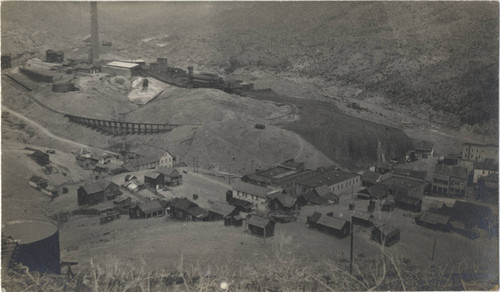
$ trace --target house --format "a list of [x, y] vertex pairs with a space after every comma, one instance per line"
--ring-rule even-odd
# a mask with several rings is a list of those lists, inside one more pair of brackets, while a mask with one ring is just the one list
[[297, 199], [289, 195], [281, 193], [276, 193], [269, 196], [269, 209], [271, 212], [284, 213], [291, 213], [299, 209], [299, 206], [297, 202]]
[[384, 224], [385, 225], [378, 226], [373, 229], [371, 233], [371, 239], [387, 247], [388, 247], [396, 243], [400, 240], [400, 231], [399, 229], [395, 227], [390, 225]]
[[112, 182], [107, 180], [100, 180], [94, 182], [88, 183], [82, 186], [77, 189], [78, 205], [91, 205], [108, 200], [113, 200], [116, 196], [121, 194], [121, 191], [119, 190], [119, 186]]
[[450, 216], [435, 213], [431, 212], [426, 212], [417, 217], [415, 221], [417, 224], [427, 228], [443, 231], [445, 232], [449, 230]]
[[274, 236], [275, 224], [275, 222], [269, 219], [253, 215], [246, 222], [246, 231], [248, 231], [253, 234], [261, 236], [265, 238]]
[[80, 154], [76, 156], [76, 160], [78, 165], [85, 169], [94, 169], [96, 164], [100, 161], [99, 160], [89, 154]]
[[94, 165], [94, 171], [100, 174], [109, 175], [116, 175], [122, 173], [126, 171], [121, 165], [114, 163], [101, 163], [99, 162]]
[[146, 188], [146, 185], [135, 178], [136, 179], [131, 179], [125, 182], [122, 186], [131, 192], [135, 193]]
[[253, 205], [253, 204], [245, 200], [234, 198], [231, 196], [230, 198], [226, 198], [227, 202], [231, 205], [236, 207], [239, 212], [241, 212], [250, 213], [252, 209]]
[[208, 212], [186, 198], [174, 198], [170, 203], [170, 218], [179, 220], [190, 221], [206, 221], [208, 217]]
[[165, 151], [159, 160], [159, 166], [165, 167], [168, 168], [172, 168], [176, 159], [174, 155], [167, 151]]
[[164, 176], [162, 173], [155, 171], [153, 172], [146, 172], [144, 176], [144, 182], [147, 186], [151, 188], [156, 189], [163, 186], [165, 182]]
[[368, 200], [371, 199], [383, 199], [388, 197], [389, 193], [389, 189], [386, 185], [380, 184], [376, 184], [359, 191], [357, 197], [360, 199]]
[[182, 176], [178, 169], [173, 168], [169, 168], [162, 166], [161, 166], [157, 168], [156, 172], [160, 173], [163, 175], [164, 181], [164, 185], [170, 186], [170, 187], [182, 185]]
[[141, 71], [141, 67], [138, 63], [134, 63], [115, 61], [113, 61], [101, 66], [101, 72], [109, 74], [113, 76], [122, 76], [130, 78], [133, 76], [137, 76], [140, 75]]
[[324, 205], [328, 204], [328, 200], [321, 197], [314, 191], [312, 191], [301, 195], [297, 197], [297, 199], [301, 206], [304, 205]]
[[475, 162], [474, 164], [473, 177], [473, 183], [476, 184], [478, 183], [480, 177], [489, 176], [487, 175], [494, 174], [498, 175], [498, 162], [496, 162], [490, 159], [486, 159], [482, 162]]
[[458, 166], [450, 166], [442, 164], [438, 164], [435, 168], [433, 175], [432, 182], [432, 194], [440, 196], [455, 197], [464, 197], [466, 189], [467, 183], [467, 171], [464, 167]]
[[62, 63], [64, 60], [64, 53], [61, 51], [56, 51], [49, 49], [50, 50], [46, 50], [46, 62], [53, 63]]
[[232, 206], [225, 202], [223, 202], [215, 201], [210, 207], [208, 210], [208, 219], [209, 221], [213, 221], [224, 220], [226, 225], [230, 225], [229, 222], [226, 224], [226, 218], [238, 215], [239, 212], [235, 206]]
[[491, 159], [494, 161], [498, 161], [498, 145], [488, 144], [463, 143], [462, 148], [462, 160], [467, 161], [479, 162], [483, 162], [487, 159]]
[[422, 199], [414, 197], [402, 195], [397, 195], [394, 200], [397, 207], [414, 212], [421, 212], [422, 204]]
[[422, 198], [424, 190], [426, 184], [419, 180], [407, 177], [393, 176], [383, 181], [379, 184], [385, 185], [388, 189], [390, 194], [394, 196], [404, 196]]
[[28, 156], [41, 166], [44, 166], [50, 163], [49, 154], [43, 152], [39, 150], [35, 150], [34, 152], [28, 155]]
[[100, 215], [100, 225], [102, 225], [118, 219], [120, 218], [120, 213], [117, 211], [111, 211], [104, 214]]
[[267, 205], [268, 199], [270, 195], [281, 192], [281, 190], [279, 189], [268, 187], [263, 187], [247, 183], [241, 181], [237, 181], [233, 183], [233, 197], [247, 201], [253, 204], [254, 208], [258, 210], [266, 210], [268, 206]]
[[321, 215], [319, 219], [317, 220], [316, 225], [317, 229], [334, 235], [340, 238], [347, 237], [350, 233], [351, 224], [349, 221], [331, 216]]
[[381, 174], [379, 173], [368, 170], [362, 175], [361, 176], [362, 186], [367, 187], [378, 184], [380, 182], [381, 178]]
[[160, 201], [156, 200], [153, 200], [138, 204], [134, 206], [129, 209], [129, 218], [132, 219], [143, 219], [162, 216], [166, 213], [165, 212], [164, 208], [160, 202]]

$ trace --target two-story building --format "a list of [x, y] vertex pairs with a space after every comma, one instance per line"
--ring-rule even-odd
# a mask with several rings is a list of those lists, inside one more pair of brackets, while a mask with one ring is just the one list
[[432, 194], [450, 197], [464, 197], [466, 192], [467, 180], [467, 169], [463, 167], [459, 166], [451, 166], [440, 164], [442, 165], [437, 164], [435, 168], [433, 175], [432, 182]]
[[475, 162], [474, 164], [473, 177], [473, 184], [477, 184], [480, 178], [492, 174], [497, 174], [498, 176], [498, 162], [495, 161], [491, 159], [486, 159], [482, 162]]
[[233, 197], [252, 203], [255, 209], [264, 211], [268, 209], [268, 204], [269, 196], [278, 193], [282, 191], [282, 188], [264, 187], [248, 183], [241, 181], [237, 181], [232, 184], [233, 193]]
[[325, 185], [333, 192], [337, 195], [357, 194], [361, 186], [361, 175], [344, 171], [334, 168], [335, 169], [317, 170], [313, 176], [311, 176], [299, 179], [296, 183], [296, 194], [301, 194], [310, 192], [316, 188]]
[[498, 162], [498, 145], [488, 144], [463, 143], [462, 148], [462, 160], [466, 161], [483, 162], [487, 159], [491, 159]]

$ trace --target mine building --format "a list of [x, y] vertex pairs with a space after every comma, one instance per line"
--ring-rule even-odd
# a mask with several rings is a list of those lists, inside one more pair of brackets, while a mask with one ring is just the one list
[[448, 166], [443, 164], [439, 164], [435, 166], [433, 175], [432, 184], [432, 194], [440, 196], [453, 197], [465, 197], [466, 193], [467, 181], [467, 172], [466, 168], [459, 166]]
[[399, 229], [395, 227], [390, 225], [385, 224], [380, 226], [374, 227], [372, 231], [371, 232], [371, 239], [387, 247], [391, 246], [396, 243], [400, 240], [400, 231]]
[[318, 187], [325, 185], [333, 192], [337, 195], [341, 196], [347, 194], [354, 194], [358, 192], [361, 186], [361, 179], [360, 175], [344, 171], [337, 168], [329, 168], [325, 169], [321, 168], [315, 172], [313, 176], [308, 177], [297, 180], [295, 184], [297, 194], [309, 192]]
[[498, 162], [498, 145], [488, 144], [463, 143], [462, 148], [462, 160], [467, 161], [480, 162], [484, 162], [485, 159], [491, 159]]
[[389, 188], [385, 185], [381, 184], [377, 184], [363, 189], [358, 192], [357, 197], [360, 199], [366, 200], [373, 199], [383, 199], [388, 197], [389, 193]]
[[439, 214], [431, 212], [426, 212], [422, 214], [415, 220], [417, 224], [430, 229], [444, 231], [444, 232], [448, 231], [450, 227], [449, 222], [450, 224], [450, 216], [446, 215]]
[[64, 53], [61, 51], [55, 51], [50, 49], [46, 51], [46, 62], [53, 63], [62, 63], [64, 60]]
[[381, 174], [368, 170], [362, 175], [361, 176], [362, 186], [367, 187], [378, 184], [380, 182], [381, 178]]
[[120, 195], [121, 191], [119, 190], [119, 186], [112, 182], [107, 180], [98, 180], [100, 181], [91, 182], [86, 184], [82, 186], [77, 189], [78, 199], [78, 205], [91, 205], [106, 201], [107, 200], [112, 200], [116, 198], [116, 196]]
[[265, 238], [274, 236], [275, 226], [275, 222], [270, 219], [261, 217], [260, 216], [252, 215], [246, 222], [246, 231], [256, 235], [261, 236]]
[[233, 197], [241, 199], [252, 203], [256, 210], [266, 210], [268, 206], [267, 207], [268, 197], [271, 195], [282, 191], [278, 188], [264, 187], [259, 186], [243, 182], [243, 181], [235, 181], [232, 186], [233, 190]]
[[73, 67], [74, 71], [82, 73], [90, 74], [99, 73], [100, 71], [99, 67], [96, 66], [92, 64], [84, 63], [80, 63]]
[[132, 63], [116, 61], [113, 61], [101, 66], [101, 71], [102, 73], [106, 73], [115, 76], [122, 76], [130, 78], [133, 76], [137, 76], [141, 75], [141, 69], [140, 65], [136, 63]]
[[1, 57], [1, 69], [6, 69], [12, 67], [12, 59], [10, 54], [2, 54]]
[[129, 209], [129, 218], [132, 219], [143, 219], [157, 217], [162, 216], [166, 213], [162, 205], [159, 200], [152, 200], [142, 203], [140, 203], [134, 206]]
[[225, 225], [231, 225], [230, 222], [229, 217], [237, 216], [239, 212], [235, 206], [232, 206], [225, 202], [215, 201], [210, 207], [208, 210], [208, 220], [211, 221], [215, 221], [224, 220]]

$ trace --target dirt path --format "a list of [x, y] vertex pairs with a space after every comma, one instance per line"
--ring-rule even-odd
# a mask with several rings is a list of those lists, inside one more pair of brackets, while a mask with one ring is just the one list
[[55, 135], [47, 129], [38, 123], [17, 112], [10, 109], [4, 105], [2, 105], [2, 111], [7, 112], [12, 115], [19, 119], [36, 128], [41, 132], [38, 133], [40, 133], [47, 136], [48, 137], [67, 144], [71, 145], [72, 147], [79, 148], [93, 148], [108, 153], [115, 154], [115, 153], [105, 150], [94, 147], [92, 147], [88, 145], [80, 143]]

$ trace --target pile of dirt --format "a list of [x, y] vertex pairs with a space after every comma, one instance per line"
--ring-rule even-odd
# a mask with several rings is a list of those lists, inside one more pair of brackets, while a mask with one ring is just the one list
[[148, 83], [147, 87], [142, 86], [145, 78], [141, 77], [138, 77], [132, 80], [132, 81], [130, 90], [128, 94], [128, 99], [133, 103], [140, 104], [144, 104], [148, 103], [152, 99], [163, 91], [169, 88], [173, 87], [163, 82], [157, 80], [153, 78], [147, 78], [147, 83]]

